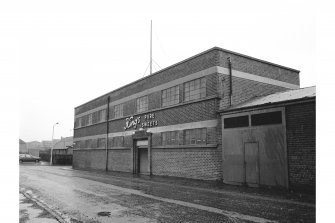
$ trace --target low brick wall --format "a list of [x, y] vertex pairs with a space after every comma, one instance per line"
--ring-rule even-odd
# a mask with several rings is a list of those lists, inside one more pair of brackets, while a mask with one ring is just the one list
[[106, 166], [106, 152], [105, 150], [97, 149], [88, 149], [84, 150], [74, 150], [73, 153], [73, 168], [76, 169], [88, 169], [101, 170], [105, 170]]
[[131, 165], [132, 161], [131, 150], [130, 148], [128, 149], [110, 149], [108, 152], [108, 170], [113, 171], [128, 172], [132, 172]]
[[153, 175], [170, 176], [190, 178], [194, 179], [211, 180], [218, 180], [222, 178], [221, 157], [222, 157], [220, 149], [214, 148], [182, 148], [178, 149], [174, 148], [170, 149], [166, 148], [160, 149], [152, 149], [152, 169]]

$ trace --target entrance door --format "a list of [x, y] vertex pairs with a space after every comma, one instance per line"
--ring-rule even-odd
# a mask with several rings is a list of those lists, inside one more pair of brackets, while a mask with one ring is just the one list
[[138, 160], [138, 173], [143, 174], [147, 174], [149, 173], [148, 168], [149, 165], [148, 160], [148, 140], [140, 140], [142, 141], [137, 141]]
[[250, 186], [257, 186], [259, 183], [259, 175], [258, 156], [258, 142], [249, 142], [244, 144], [244, 150], [245, 170], [245, 182]]

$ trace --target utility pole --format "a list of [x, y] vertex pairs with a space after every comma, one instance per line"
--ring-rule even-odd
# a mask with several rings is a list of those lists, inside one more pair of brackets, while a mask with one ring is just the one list
[[151, 19], [151, 23], [150, 36], [150, 76], [152, 73], [152, 21]]
[[52, 161], [53, 149], [53, 144], [54, 130], [55, 125], [60, 124], [58, 122], [54, 124], [53, 127], [52, 135], [51, 148], [50, 161], [50, 165], [53, 165]]

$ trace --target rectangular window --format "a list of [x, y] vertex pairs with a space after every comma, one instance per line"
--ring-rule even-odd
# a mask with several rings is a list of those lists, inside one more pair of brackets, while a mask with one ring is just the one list
[[148, 96], [143, 96], [145, 97], [138, 98], [136, 99], [136, 103], [137, 113], [147, 111], [148, 109]]
[[162, 93], [162, 105], [163, 107], [166, 106], [177, 104], [179, 103], [179, 86], [175, 86], [168, 89], [163, 90]]
[[101, 113], [101, 121], [106, 121], [106, 109], [104, 109], [100, 111]]
[[105, 121], [106, 119], [106, 109], [102, 109], [104, 110], [97, 111], [95, 117], [96, 115], [96, 119], [97, 123], [100, 122]]
[[120, 105], [115, 105], [114, 108], [114, 118], [118, 118], [123, 117], [123, 104], [118, 104]]
[[88, 117], [88, 121], [87, 125], [92, 125], [93, 124], [92, 121], [92, 114], [89, 114]]
[[185, 130], [185, 145], [206, 144], [207, 140], [207, 129], [205, 128], [201, 128], [199, 129], [193, 129]]
[[113, 137], [112, 140], [112, 147], [123, 147], [124, 143], [124, 137], [122, 136], [116, 136], [118, 137]]
[[266, 125], [277, 124], [281, 124], [282, 122], [282, 115], [281, 111], [275, 111], [277, 112], [272, 112], [257, 114], [251, 115], [251, 125], [254, 126]]
[[76, 118], [75, 121], [75, 128], [77, 128], [81, 127], [81, 118]]
[[90, 148], [97, 148], [98, 139], [91, 139], [91, 143]]
[[206, 78], [202, 78], [187, 82], [184, 85], [184, 101], [189, 101], [198, 99], [206, 97]]
[[171, 131], [167, 132], [163, 132], [162, 135], [162, 145], [177, 145], [179, 144], [178, 135], [178, 131]]
[[103, 148], [106, 146], [106, 139], [104, 138], [99, 138], [98, 141], [98, 148], [104, 147]]
[[92, 123], [94, 124], [99, 122], [98, 119], [98, 112], [94, 112], [92, 115]]
[[88, 116], [86, 115], [82, 117], [81, 118], [81, 126], [83, 127], [87, 125], [88, 121]]
[[240, 116], [236, 117], [226, 118], [224, 120], [224, 128], [226, 129], [230, 128], [247, 127], [249, 126], [249, 120], [248, 115], [244, 115], [246, 116]]
[[91, 140], [89, 139], [84, 141], [86, 142], [85, 143], [84, 148], [90, 148], [91, 146]]

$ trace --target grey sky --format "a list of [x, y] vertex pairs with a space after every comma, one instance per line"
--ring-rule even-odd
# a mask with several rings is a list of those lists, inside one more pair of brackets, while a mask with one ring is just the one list
[[306, 1], [226, 1], [207, 1], [202, 4], [191, 1], [165, 1], [161, 3], [154, 1], [24, 1], [15, 7], [15, 15], [3, 11], [0, 16], [6, 19], [0, 25], [0, 34], [6, 42], [9, 56], [17, 58], [20, 88], [19, 98], [20, 108], [19, 112], [20, 138], [26, 141], [51, 139], [52, 127], [55, 122], [61, 123], [55, 129], [55, 138], [72, 135], [74, 107], [140, 78], [142, 78], [149, 62], [150, 20], [153, 19], [153, 57], [155, 66], [163, 68], [216, 46], [289, 67], [300, 70], [301, 87], [316, 85], [315, 68], [316, 53], [315, 46], [315, 22], [313, 6]]

